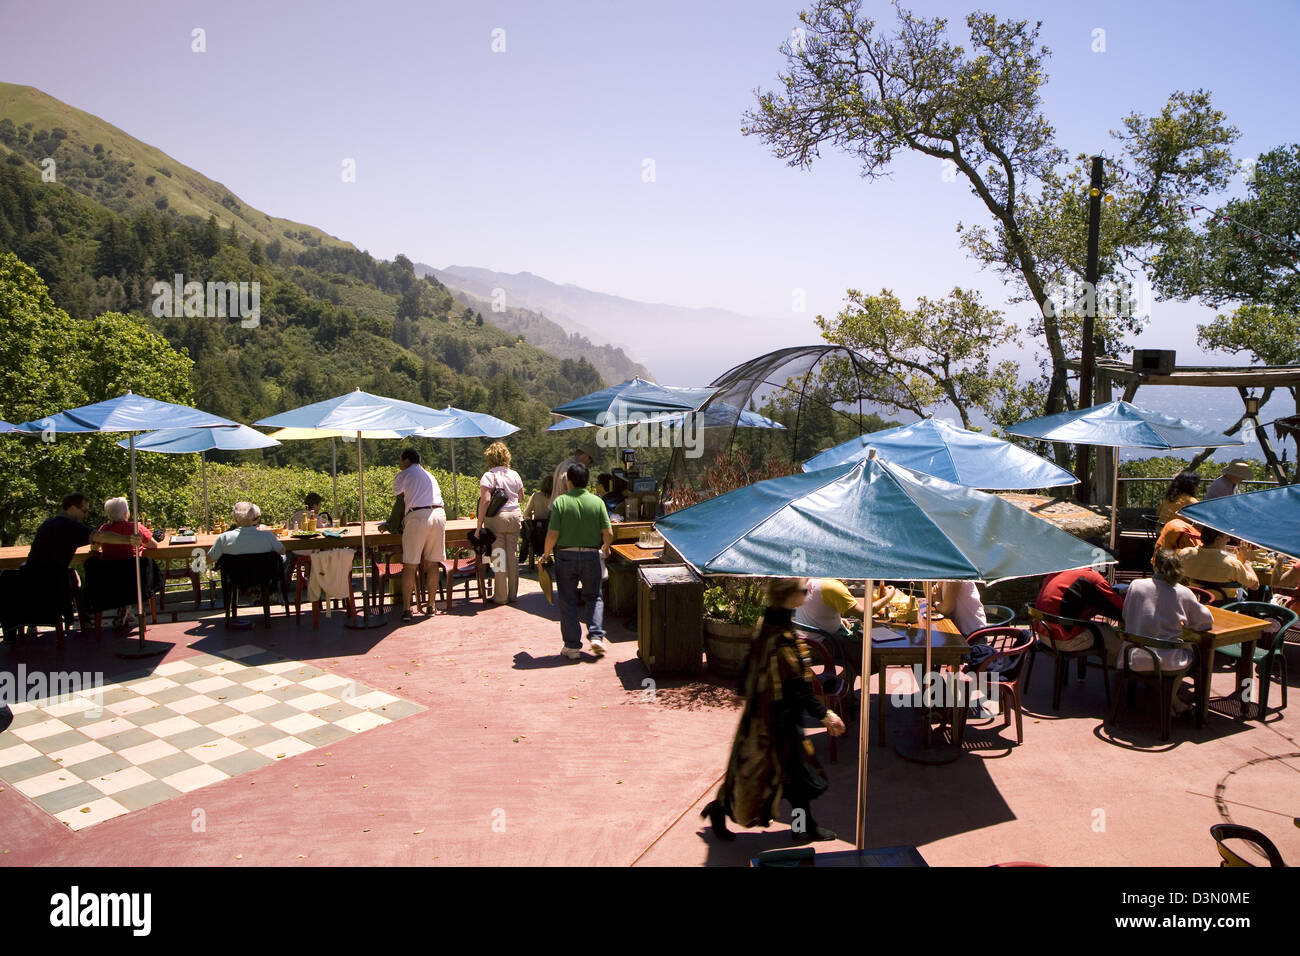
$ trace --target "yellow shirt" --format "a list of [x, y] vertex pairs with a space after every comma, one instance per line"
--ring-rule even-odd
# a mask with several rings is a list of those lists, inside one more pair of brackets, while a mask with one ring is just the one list
[[1181, 494], [1173, 500], [1162, 498], [1157, 513], [1159, 525], [1163, 526], [1176, 515], [1187, 505], [1197, 503], [1198, 499], [1188, 494]]

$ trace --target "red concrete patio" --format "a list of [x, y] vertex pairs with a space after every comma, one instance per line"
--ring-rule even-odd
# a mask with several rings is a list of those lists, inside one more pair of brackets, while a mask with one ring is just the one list
[[[742, 865], [759, 850], [789, 846], [787, 826], [741, 833], [734, 844], [716, 844], [697, 815], [720, 781], [738, 711], [722, 681], [665, 679], [648, 686], [632, 632], [611, 620], [612, 650], [602, 661], [563, 662], [556, 615], [529, 581], [515, 607], [458, 602], [452, 615], [368, 631], [346, 631], [338, 614], [315, 631], [277, 616], [272, 630], [225, 631], [219, 614], [150, 629], [150, 637], [176, 645], [165, 657], [143, 662], [149, 669], [252, 644], [420, 706], [419, 712], [75, 831], [10, 785], [0, 783], [0, 861], [9, 865], [536, 865], [625, 866]], [[1212, 715], [1203, 731], [1178, 720], [1170, 744], [1159, 744], [1153, 703], [1143, 696], [1112, 733], [1103, 728], [1100, 677], [1067, 686], [1060, 715], [1050, 712], [1049, 667], [1040, 665], [1028, 696], [1023, 746], [999, 722], [970, 725], [966, 754], [949, 766], [911, 764], [873, 743], [870, 754], [869, 844], [914, 844], [931, 865], [981, 865], [1021, 859], [1057, 865], [1208, 866], [1218, 863], [1208, 827], [1229, 818], [1267, 832], [1288, 860], [1300, 860], [1300, 750], [1290, 715], [1263, 725]], [[111, 643], [69, 637], [60, 653], [51, 636], [0, 654], [0, 669], [104, 671], [106, 684], [140, 665], [109, 654]], [[857, 724], [840, 742], [840, 763], [830, 764], [821, 730], [813, 735], [833, 788], [817, 806], [818, 820], [853, 839]], [[916, 729], [896, 711], [889, 723], [894, 739]], [[1232, 674], [1216, 673], [1216, 691], [1230, 689]]]

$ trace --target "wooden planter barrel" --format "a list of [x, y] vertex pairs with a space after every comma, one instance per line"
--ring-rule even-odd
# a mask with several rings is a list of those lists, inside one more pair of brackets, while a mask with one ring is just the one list
[[736, 677], [753, 639], [755, 629], [712, 618], [704, 617], [704, 638], [706, 657], [710, 671], [721, 677]]

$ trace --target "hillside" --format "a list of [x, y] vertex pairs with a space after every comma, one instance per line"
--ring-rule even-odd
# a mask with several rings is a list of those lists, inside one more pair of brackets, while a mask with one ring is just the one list
[[[34, 268], [47, 286], [55, 305], [82, 321], [109, 311], [138, 315], [193, 360], [192, 391], [198, 406], [243, 423], [359, 388], [437, 407], [453, 405], [487, 411], [522, 428], [510, 441], [517, 470], [531, 482], [550, 472], [572, 438], [545, 433], [550, 407], [603, 385], [600, 374], [585, 358], [561, 359], [484, 320], [482, 312], [461, 304], [435, 279], [417, 277], [405, 255], [387, 263], [313, 230], [264, 242], [267, 223], [283, 224], [231, 198], [223, 218], [213, 211], [183, 215], [170, 203], [142, 202], [133, 185], [144, 170], [165, 167], [195, 195], [206, 197], [220, 186], [97, 120], [29, 89], [5, 87], [15, 114], [0, 113], [0, 139], [13, 142], [0, 159], [0, 247]], [[180, 273], [188, 281], [256, 283], [260, 291], [260, 320], [251, 328], [223, 309], [187, 315], [161, 306], [154, 286]], [[329, 467], [329, 442], [293, 442], [263, 453], [273, 463]], [[4, 411], [17, 420], [39, 417], [52, 409], [27, 407], [31, 399], [15, 394]], [[460, 441], [457, 455], [467, 471], [480, 467], [483, 441]], [[435, 465], [449, 465], [449, 442], [415, 441]], [[42, 181], [40, 160], [49, 150], [61, 157], [55, 182]], [[374, 450], [395, 455], [395, 447]]]
[[12, 151], [39, 167], [45, 158], [53, 158], [55, 179], [121, 215], [147, 210], [169, 210], [181, 216], [214, 217], [223, 228], [237, 222], [240, 233], [266, 244], [277, 241], [292, 252], [322, 245], [352, 246], [311, 226], [268, 215], [241, 202], [224, 186], [175, 161], [160, 150], [138, 140], [100, 118], [69, 105], [32, 87], [0, 82], [0, 159]]
[[[493, 310], [492, 287], [469, 289], [447, 285], [448, 289], [457, 301], [483, 315], [486, 321], [516, 336], [523, 336], [526, 341], [562, 358], [588, 360], [605, 380], [612, 383], [639, 377], [653, 380], [653, 374], [642, 365], [633, 361], [618, 347], [606, 344], [598, 345], [582, 332], [566, 328], [540, 312], [507, 304], [504, 309]], [[436, 270], [417, 261], [414, 265], [416, 275], [436, 277]]]
[[[507, 306], [541, 313], [567, 330], [600, 345], [618, 347], [635, 361], [654, 369], [660, 381], [670, 384], [704, 384], [755, 354], [754, 339], [773, 340], [772, 330], [781, 324], [779, 320], [766, 320], [715, 308], [696, 308], [638, 301], [552, 281], [528, 272], [508, 274], [481, 268], [455, 265], [431, 271], [446, 287], [490, 299], [493, 289], [505, 289]], [[761, 331], [757, 336], [737, 334], [737, 330]]]

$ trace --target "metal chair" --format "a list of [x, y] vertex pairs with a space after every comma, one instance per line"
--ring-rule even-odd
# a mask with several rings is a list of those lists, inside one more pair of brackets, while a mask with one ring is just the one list
[[[837, 665], [831, 652], [824, 642], [809, 632], [801, 636], [811, 655], [811, 665], [815, 678], [813, 685], [814, 692], [827, 707], [835, 711], [847, 723], [851, 715], [852, 690], [845, 677], [845, 668]], [[837, 747], [835, 738], [827, 733], [831, 763], [837, 763]]]
[[1243, 857], [1224, 843], [1228, 840], [1239, 839], [1252, 845], [1266, 857], [1270, 867], [1282, 867], [1286, 866], [1276, 846], [1258, 830], [1238, 824], [1217, 824], [1210, 827], [1211, 835], [1215, 841], [1221, 858], [1220, 867], [1255, 867], [1259, 865]]
[[[1054, 657], [1053, 696], [1052, 707], [1059, 712], [1061, 693], [1070, 659], [1077, 660], [1078, 680], [1085, 680], [1088, 656], [1096, 656], [1100, 662], [1107, 705], [1111, 703], [1108, 665], [1104, 638], [1097, 621], [1066, 618], [1031, 606], [1026, 609], [1031, 621], [1032, 632], [1036, 639], [1031, 650], [1023, 686], [1028, 689], [1034, 661], [1040, 650]], [[1092, 633], [1093, 642], [1090, 646], [1071, 650], [1060, 649], [1058, 642], [1064, 642], [1066, 630], [1079, 627]]]
[[[1014, 712], [1017, 745], [1023, 742], [1022, 706], [1019, 681], [1022, 669], [1034, 646], [1034, 635], [1026, 629], [1006, 627], [989, 627], [975, 631], [966, 638], [969, 645], [986, 644], [993, 648], [994, 653], [973, 664], [962, 664], [957, 678], [969, 683], [973, 676], [984, 673], [994, 675], [1005, 727], [1009, 726]], [[959, 747], [962, 742], [969, 706], [957, 708], [957, 725], [954, 729], [954, 740]], [[968, 693], [963, 699], [969, 701]]]
[[[1267, 713], [1270, 688], [1275, 674], [1281, 685], [1281, 710], [1287, 706], [1288, 690], [1287, 665], [1284, 651], [1286, 635], [1295, 629], [1300, 617], [1293, 610], [1269, 603], [1259, 602], [1235, 602], [1224, 605], [1222, 609], [1273, 622], [1276, 628], [1262, 634], [1254, 646], [1252, 658], [1260, 684], [1258, 701], [1243, 701], [1240, 714], [1243, 718], [1253, 716], [1263, 721]], [[1244, 650], [1243, 643], [1218, 647], [1217, 652], [1233, 660], [1240, 660]]]
[[[1159, 639], [1121, 632], [1122, 649], [1116, 668], [1116, 688], [1110, 722], [1117, 725], [1120, 701], [1126, 697], [1122, 692], [1127, 685], [1129, 707], [1136, 705], [1134, 681], [1154, 683], [1159, 693], [1161, 740], [1168, 741], [1170, 737], [1172, 701], [1175, 685], [1193, 669], [1196, 663], [1197, 645], [1178, 639]], [[1156, 650], [1188, 650], [1187, 663], [1179, 667], [1164, 664]], [[1133, 666], [1135, 655], [1138, 660], [1151, 660], [1151, 669]]]
[[1014, 610], [1006, 606], [991, 604], [987, 604], [982, 607], [985, 614], [987, 628], [1009, 626], [1014, 620], [1016, 615]]

